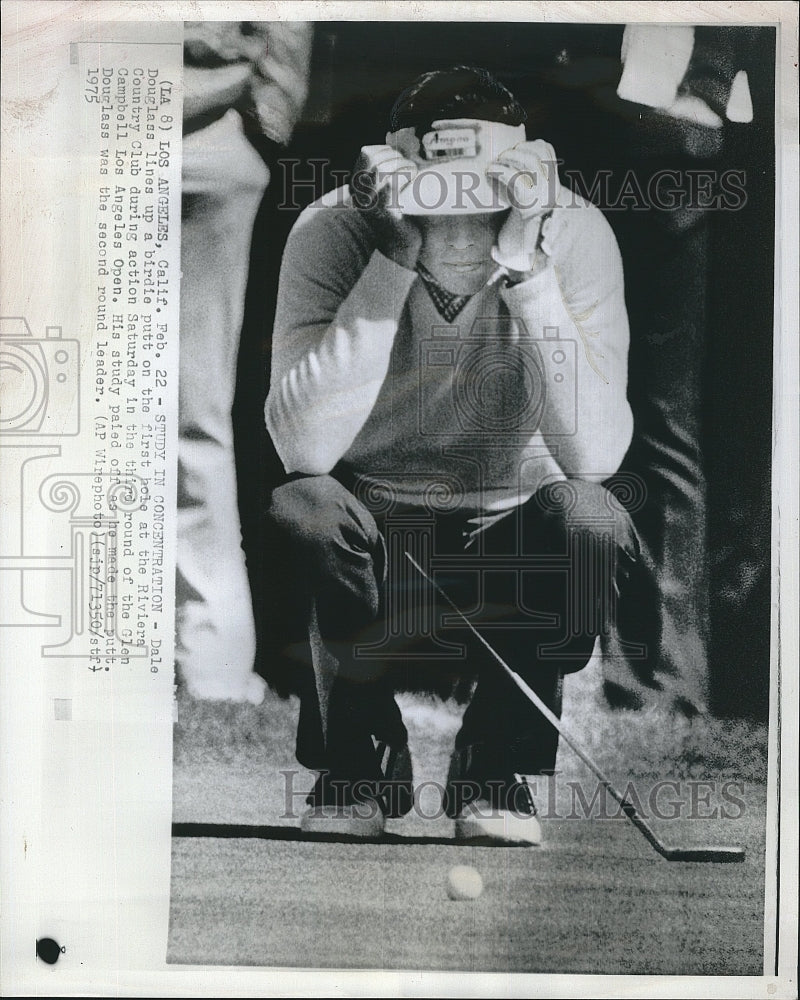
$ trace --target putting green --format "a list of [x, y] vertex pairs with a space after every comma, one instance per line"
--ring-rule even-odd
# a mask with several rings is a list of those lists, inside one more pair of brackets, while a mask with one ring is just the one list
[[[631, 779], [645, 795], [664, 777], [679, 779], [684, 807], [695, 783], [699, 815], [707, 815], [721, 799], [717, 790], [706, 805], [699, 780], [742, 780], [744, 807], [727, 819], [684, 819], [652, 821], [656, 832], [668, 845], [741, 844], [748, 850], [744, 865], [670, 863], [659, 857], [626, 819], [582, 819], [569, 783], [579, 781], [588, 803], [597, 788], [592, 776], [562, 744], [558, 760], [559, 777], [554, 810], [545, 784], [538, 797], [546, 841], [542, 848], [474, 848], [452, 843], [453, 822], [413, 814], [387, 824], [388, 844], [311, 842], [298, 839], [296, 821], [286, 815], [286, 770], [292, 771], [295, 813], [313, 780], [292, 758], [297, 704], [270, 696], [261, 707], [180, 701], [175, 743], [174, 816], [180, 834], [215, 832], [179, 824], [222, 824], [223, 837], [183, 835], [174, 838], [168, 959], [173, 963], [309, 967], [573, 973], [761, 975], [763, 971], [765, 788], [765, 730], [713, 720], [703, 726], [647, 713], [607, 713], [596, 697], [596, 670], [567, 678], [564, 720], [620, 789]], [[434, 783], [442, 784], [460, 713], [455, 707], [412, 698], [401, 702], [409, 728], [416, 780], [429, 783], [419, 799], [423, 814], [435, 817], [439, 803]], [[447, 899], [446, 873], [455, 864], [473, 865], [481, 874], [485, 889], [474, 903]], [[676, 794], [667, 788], [662, 807]]]
[[[735, 866], [671, 863], [659, 858], [625, 821], [563, 820], [546, 822], [547, 845], [542, 848], [481, 848], [438, 843], [403, 845], [292, 842], [264, 839], [175, 838], [174, 843], [169, 961], [184, 963], [247, 965], [572, 973], [760, 975], [762, 971], [763, 868], [752, 849], [745, 864]], [[447, 870], [455, 864], [470, 864], [480, 872], [485, 888], [479, 900], [449, 901], [446, 890]], [[690, 842], [708, 834], [708, 823], [693, 835], [692, 823], [669, 824], [672, 838]], [[756, 847], [758, 822], [754, 819], [732, 823], [740, 837], [749, 829], [748, 848]]]

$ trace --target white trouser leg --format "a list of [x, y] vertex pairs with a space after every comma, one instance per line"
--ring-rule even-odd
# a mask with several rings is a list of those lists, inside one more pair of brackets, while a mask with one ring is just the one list
[[231, 412], [235, 392], [237, 359], [254, 219], [269, 180], [269, 170], [243, 134], [239, 114], [230, 110], [223, 118], [183, 139], [183, 190], [178, 501], [178, 545], [176, 591], [176, 665], [189, 690], [196, 697], [259, 701], [263, 699], [263, 682], [254, 672], [255, 632], [251, 597], [241, 542]]

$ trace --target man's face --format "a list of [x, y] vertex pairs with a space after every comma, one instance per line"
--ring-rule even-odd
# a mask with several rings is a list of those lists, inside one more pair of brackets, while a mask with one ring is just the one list
[[473, 295], [481, 289], [497, 266], [492, 259], [490, 253], [507, 213], [496, 212], [471, 215], [419, 216], [416, 221], [421, 228], [423, 241], [418, 260], [446, 290], [459, 295]]

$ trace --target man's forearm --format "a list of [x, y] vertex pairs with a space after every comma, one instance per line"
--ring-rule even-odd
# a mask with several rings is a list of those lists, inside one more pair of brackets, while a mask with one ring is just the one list
[[273, 374], [265, 411], [268, 429], [287, 471], [324, 475], [343, 457], [368, 418], [386, 376], [399, 318], [415, 275], [376, 252], [330, 325], [302, 328], [294, 323], [290, 307], [282, 309], [279, 295]]
[[627, 322], [623, 308], [599, 302], [577, 316], [569, 307], [559, 283], [557, 269], [551, 265], [530, 279], [506, 290], [503, 295], [511, 315], [522, 319], [539, 349], [543, 366], [545, 403], [539, 430], [557, 456], [559, 465], [568, 476], [607, 476], [616, 471], [630, 440], [632, 424], [626, 393]]

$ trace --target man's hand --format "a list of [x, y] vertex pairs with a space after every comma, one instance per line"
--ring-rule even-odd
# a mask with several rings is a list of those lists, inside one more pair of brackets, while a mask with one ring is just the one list
[[412, 181], [419, 166], [388, 145], [364, 146], [355, 165], [350, 185], [350, 191], [355, 205], [369, 222], [374, 235], [375, 246], [383, 255], [410, 270], [415, 269], [422, 242], [421, 230], [411, 218], [403, 216], [398, 207], [398, 193]]
[[487, 171], [490, 180], [499, 187], [499, 192], [512, 207], [509, 216], [499, 234], [497, 244], [492, 253], [493, 258], [523, 280], [547, 266], [547, 248], [543, 246], [543, 222], [550, 217], [557, 204], [560, 189], [555, 151], [550, 144], [542, 140], [521, 143], [500, 155]]

